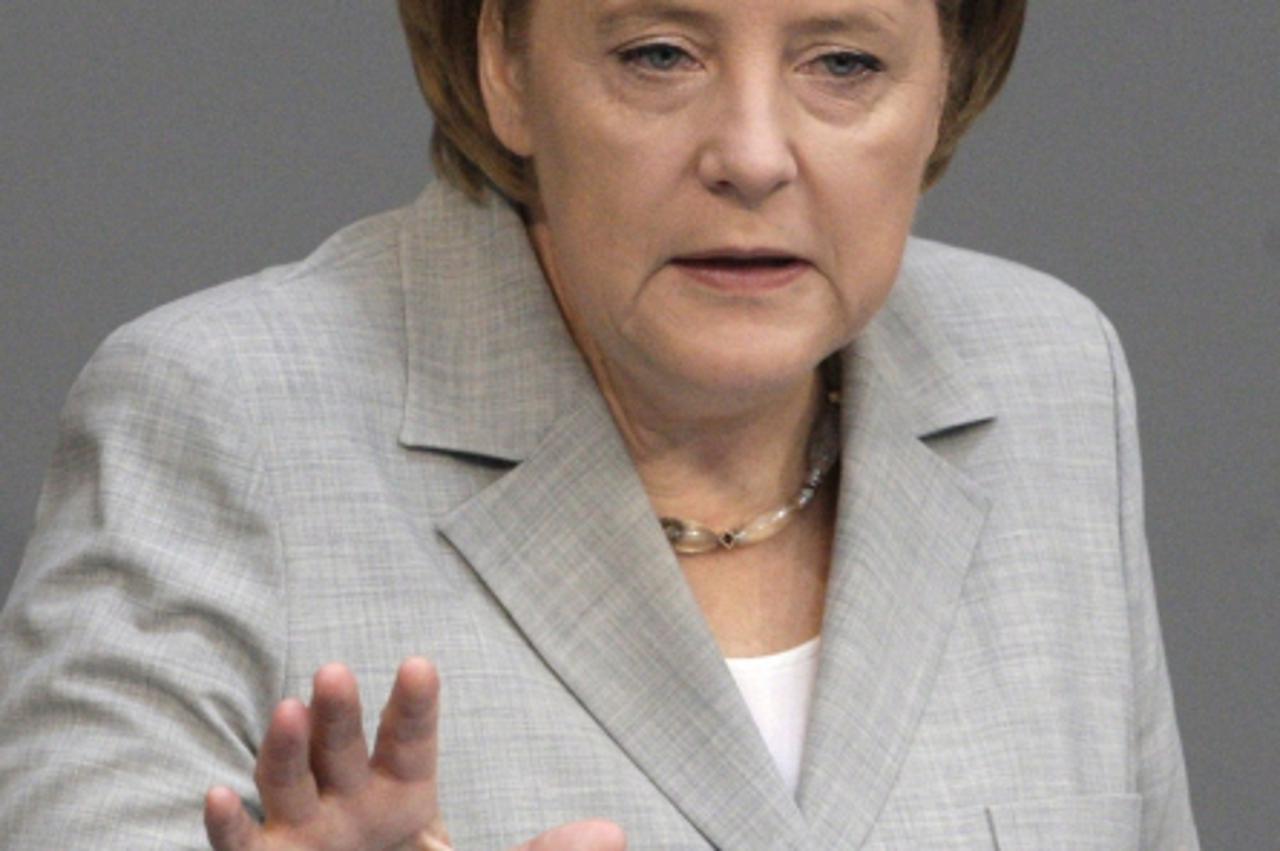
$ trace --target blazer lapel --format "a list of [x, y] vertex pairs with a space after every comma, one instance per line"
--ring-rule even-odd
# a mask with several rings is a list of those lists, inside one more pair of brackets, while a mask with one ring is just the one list
[[804, 848], [806, 827], [775, 770], [673, 556], [603, 402], [592, 392], [556, 426], [531, 457], [445, 519], [439, 526], [494, 592], [538, 653], [624, 751], [711, 842], [720, 847]]
[[662, 532], [606, 405], [568, 334], [515, 214], [503, 205], [476, 206], [442, 184], [432, 184], [411, 211], [402, 234], [408, 344], [408, 397], [401, 434], [405, 446], [469, 453], [515, 461], [515, 466], [439, 521], [438, 527], [500, 601], [534, 649], [614, 740], [712, 844], [721, 847], [807, 848], [807, 827], [772, 763]]
[[952, 355], [918, 300], [909, 266], [887, 305], [844, 357], [843, 449], [838, 522], [824, 619], [822, 647], [798, 799], [819, 848], [861, 848], [891, 791], [929, 697], [989, 503], [975, 485], [936, 452], [930, 441], [945, 441], [957, 428], [990, 419], [991, 410], [980, 391], [965, 380], [960, 362]]

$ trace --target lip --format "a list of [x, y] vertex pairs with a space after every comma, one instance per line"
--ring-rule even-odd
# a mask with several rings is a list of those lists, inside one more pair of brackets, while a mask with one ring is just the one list
[[812, 267], [808, 261], [787, 251], [769, 248], [723, 248], [683, 255], [672, 259], [671, 264], [687, 276], [706, 286], [727, 293], [741, 295], [758, 294], [785, 288]]

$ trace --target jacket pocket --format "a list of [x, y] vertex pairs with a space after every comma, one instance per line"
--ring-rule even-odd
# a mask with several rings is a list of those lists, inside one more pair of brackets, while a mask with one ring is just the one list
[[1134, 851], [1140, 848], [1140, 833], [1142, 796], [1137, 794], [1104, 794], [1016, 802], [987, 806], [986, 811], [996, 848], [1000, 851]]

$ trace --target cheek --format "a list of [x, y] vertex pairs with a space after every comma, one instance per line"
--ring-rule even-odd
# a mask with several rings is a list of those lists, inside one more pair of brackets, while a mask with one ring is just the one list
[[906, 240], [912, 227], [921, 192], [920, 185], [933, 142], [928, 117], [909, 112], [885, 117], [831, 136], [829, 143], [816, 150], [813, 160], [816, 226], [823, 232], [832, 258], [832, 273], [837, 292], [849, 313], [863, 317], [882, 303], [897, 276]]
[[548, 206], [557, 206], [564, 213], [572, 212], [596, 226], [607, 225], [609, 220], [599, 221], [600, 215], [625, 216], [629, 209], [643, 208], [654, 214], [665, 192], [667, 198], [677, 177], [680, 152], [671, 146], [670, 140], [634, 131], [629, 132], [607, 121], [593, 120], [579, 112], [571, 115], [548, 116], [554, 124], [545, 128], [541, 138], [544, 144], [535, 154], [535, 169]]
[[585, 309], [629, 299], [629, 292], [641, 286], [656, 259], [669, 250], [669, 216], [663, 214], [680, 195], [682, 166], [687, 160], [688, 129], [637, 119], [589, 88], [566, 88], [542, 111], [536, 128], [535, 167], [549, 228], [556, 235], [558, 255], [565, 278], [572, 282], [592, 281], [591, 287], [577, 286], [568, 295]]
[[652, 217], [664, 198], [672, 198], [690, 158], [697, 134], [689, 113], [655, 110], [653, 102], [637, 101], [636, 93], [621, 84], [616, 72], [594, 55], [535, 54], [534, 65], [541, 71], [533, 86], [533, 134], [535, 167], [549, 207], [554, 203], [563, 211], [576, 210], [594, 226], [602, 225], [597, 216], [606, 209], [615, 217], [640, 206]]

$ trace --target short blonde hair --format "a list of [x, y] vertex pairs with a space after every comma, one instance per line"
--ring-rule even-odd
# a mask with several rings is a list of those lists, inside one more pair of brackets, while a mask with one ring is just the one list
[[[484, 0], [398, 0], [399, 10], [420, 87], [436, 121], [430, 149], [437, 174], [479, 201], [490, 186], [521, 207], [534, 207], [539, 193], [529, 161], [508, 151], [491, 130], [478, 82], [476, 37]], [[949, 62], [949, 88], [940, 126], [939, 139], [925, 169], [924, 186], [930, 187], [942, 176], [965, 132], [996, 96], [1009, 73], [1023, 26], [1026, 0], [936, 0]], [[490, 0], [496, 3], [510, 47], [518, 48], [525, 32], [531, 0]]]

